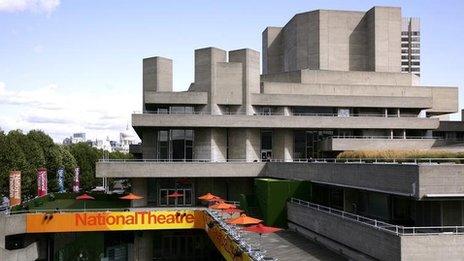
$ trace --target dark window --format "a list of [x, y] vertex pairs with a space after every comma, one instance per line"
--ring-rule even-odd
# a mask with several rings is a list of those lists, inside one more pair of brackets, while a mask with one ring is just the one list
[[158, 159], [170, 159], [175, 161], [179, 161], [190, 160], [193, 158], [193, 146], [194, 134], [193, 130], [187, 130], [175, 129], [170, 131], [166, 130], [162, 130], [158, 131], [157, 141], [158, 155]]
[[262, 161], [268, 161], [272, 159], [272, 131], [266, 131], [261, 131], [261, 157]]
[[158, 159], [167, 159], [169, 158], [168, 147], [168, 131], [164, 130], [158, 132]]

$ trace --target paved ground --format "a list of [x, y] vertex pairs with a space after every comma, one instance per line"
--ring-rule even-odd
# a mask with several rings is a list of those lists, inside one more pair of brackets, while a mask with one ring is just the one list
[[290, 261], [299, 260], [318, 260], [329, 261], [336, 260], [347, 260], [347, 259], [317, 243], [306, 238], [292, 231], [281, 231], [271, 234], [263, 234], [261, 238], [258, 234], [245, 232], [243, 235], [254, 245], [266, 251], [266, 257], [273, 257], [279, 260], [292, 260]]

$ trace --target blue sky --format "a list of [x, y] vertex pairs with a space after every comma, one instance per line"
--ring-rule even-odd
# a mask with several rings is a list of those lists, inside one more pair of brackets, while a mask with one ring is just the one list
[[113, 138], [130, 123], [130, 113], [141, 109], [142, 58], [157, 55], [174, 59], [174, 90], [185, 90], [193, 80], [193, 51], [200, 47], [213, 46], [228, 50], [246, 47], [261, 51], [261, 33], [266, 26], [282, 26], [296, 13], [317, 9], [367, 10], [376, 5], [402, 7], [403, 16], [421, 17], [421, 41], [422, 84], [460, 86], [460, 101], [464, 95], [464, 61], [463, 57], [464, 25], [462, 17], [464, 1], [300, 1], [179, 1], [31, 0], [0, 0], [0, 126], [3, 130], [40, 128], [51, 134], [56, 141], [79, 131], [87, 132], [88, 138]]

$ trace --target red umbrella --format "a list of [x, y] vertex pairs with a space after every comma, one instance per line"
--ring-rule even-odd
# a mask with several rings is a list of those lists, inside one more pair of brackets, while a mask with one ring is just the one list
[[262, 222], [262, 220], [247, 216], [246, 214], [242, 214], [241, 216], [236, 218], [227, 220], [226, 222], [230, 224], [243, 225], [247, 225], [258, 224]]
[[209, 208], [221, 210], [233, 208], [237, 208], [236, 207], [235, 205], [222, 202], [221, 203], [217, 203], [209, 207]]
[[141, 196], [136, 195], [132, 193], [129, 193], [128, 195], [120, 197], [118, 198], [125, 200], [136, 200], [143, 199], [143, 197]]
[[176, 190], [174, 193], [167, 195], [167, 197], [174, 198], [180, 197], [184, 195], [182, 193], [178, 193]]
[[244, 230], [251, 232], [257, 233], [261, 235], [261, 234], [265, 234], [272, 233], [282, 230], [282, 229], [279, 228], [266, 226], [262, 224], [256, 224], [258, 225], [253, 225], [245, 228]]
[[95, 198], [91, 196], [86, 193], [85, 193], [81, 195], [76, 197], [76, 200], [94, 200]]
[[94, 200], [95, 198], [91, 196], [86, 193], [85, 193], [81, 195], [76, 197], [76, 200], [81, 200], [83, 201], [84, 209], [85, 211], [86, 207], [86, 201], [89, 200]]

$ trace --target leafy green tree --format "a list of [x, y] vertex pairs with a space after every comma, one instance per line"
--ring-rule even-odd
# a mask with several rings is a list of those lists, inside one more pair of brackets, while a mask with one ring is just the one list
[[65, 189], [72, 192], [71, 188], [72, 188], [74, 173], [74, 169], [78, 166], [76, 160], [69, 150], [67, 150], [64, 146], [60, 146], [60, 152], [62, 156], [62, 162], [64, 169], [65, 185]]
[[81, 190], [87, 191], [102, 183], [101, 181], [95, 177], [95, 172], [96, 162], [101, 158], [103, 154], [101, 150], [96, 149], [85, 143], [76, 143], [78, 144], [73, 144], [68, 147], [69, 150], [76, 160], [77, 164], [80, 169], [80, 180]]
[[[0, 135], [0, 191], [2, 195], [7, 195], [9, 190], [9, 175], [10, 171], [15, 170], [25, 170], [29, 168], [28, 163], [25, 155], [20, 145], [15, 142], [16, 137], [13, 135]], [[22, 186], [26, 187], [21, 190], [26, 199], [30, 197], [30, 191], [28, 187], [27, 181], [28, 181], [26, 173], [22, 174]]]

